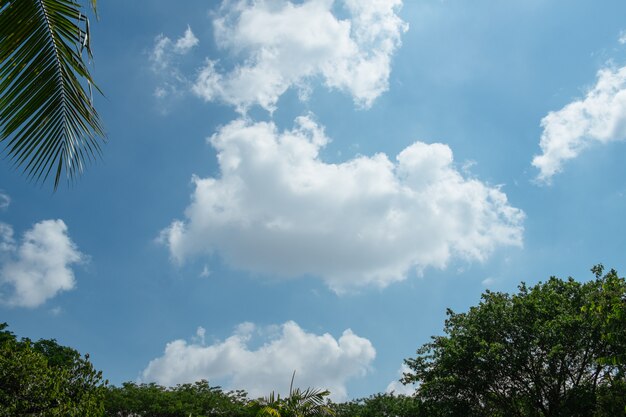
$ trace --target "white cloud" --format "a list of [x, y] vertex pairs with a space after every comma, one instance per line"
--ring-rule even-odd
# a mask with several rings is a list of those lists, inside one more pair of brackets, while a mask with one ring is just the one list
[[623, 45], [624, 44], [626, 44], [626, 30], [622, 30], [619, 35], [618, 42]]
[[195, 36], [192, 31], [190, 27], [188, 26], [183, 36], [177, 40], [174, 46], [174, 52], [181, 54], [185, 54], [191, 50], [195, 46], [200, 42]]
[[541, 182], [549, 183], [554, 175], [562, 171], [564, 163], [568, 160], [575, 158], [585, 149], [595, 143], [606, 143], [626, 138], [626, 66], [616, 70], [604, 69], [598, 72], [598, 79], [596, 85], [588, 92], [584, 98], [570, 103], [558, 111], [550, 113], [541, 120], [543, 131], [540, 142], [542, 154], [534, 157], [532, 164], [540, 170], [538, 177]]
[[184, 220], [175, 221], [161, 233], [161, 240], [169, 246], [171, 256], [180, 263], [194, 255], [216, 251], [234, 267], [280, 277], [295, 277], [307, 274], [320, 277], [336, 291], [358, 286], [375, 284], [382, 287], [405, 278], [411, 268], [444, 267], [451, 257], [483, 261], [497, 246], [522, 244], [524, 212], [510, 206], [504, 193], [475, 179], [465, 178], [454, 168], [451, 151], [446, 145], [417, 142], [403, 150], [392, 163], [386, 155], [363, 156], [338, 164], [324, 163], [318, 153], [329, 141], [320, 127], [308, 117], [300, 117], [294, 130], [279, 132], [274, 124], [236, 120], [221, 128], [209, 141], [217, 151], [221, 174], [219, 178], [193, 178], [195, 189]]
[[142, 381], [153, 381], [166, 386], [205, 379], [214, 382], [226, 381], [228, 389], [245, 389], [253, 397], [266, 395], [273, 390], [287, 394], [292, 373], [296, 371], [295, 386], [329, 389], [334, 400], [344, 400], [347, 396], [346, 384], [350, 379], [363, 376], [367, 373], [376, 353], [370, 341], [358, 336], [348, 329], [337, 339], [327, 333], [320, 335], [306, 332], [294, 322], [290, 321], [280, 326], [277, 332], [257, 349], [251, 349], [249, 345], [256, 334], [268, 331], [261, 328], [259, 333], [252, 323], [242, 323], [227, 340], [208, 345], [180, 340], [176, 340], [167, 344], [163, 356], [152, 360], [143, 372]]
[[195, 46], [199, 43], [189, 25], [183, 35], [175, 41], [166, 36], [161, 34], [156, 37], [154, 46], [149, 57], [152, 69], [157, 75], [160, 80], [159, 85], [155, 88], [154, 97], [162, 99], [172, 95], [181, 95], [183, 91], [189, 88], [189, 82], [181, 72], [178, 66], [178, 60], [180, 56], [185, 55]]
[[[231, 0], [224, 3], [220, 16], [214, 20], [215, 34], [218, 46], [241, 58], [240, 64], [229, 72], [220, 72], [216, 61], [208, 60], [198, 77], [194, 87], [195, 93], [209, 101], [218, 100], [237, 107], [242, 113], [251, 105], [257, 104], [269, 110], [273, 110], [280, 96], [289, 88], [295, 86], [302, 92], [301, 97], [308, 96], [311, 80], [320, 76], [327, 87], [349, 92], [360, 107], [369, 107], [378, 96], [387, 90], [392, 56], [401, 43], [401, 35], [409, 27], [395, 13], [402, 5], [402, 0], [306, 0], [297, 4], [284, 0]], [[332, 13], [341, 6], [346, 13], [346, 19], [340, 19]]]
[[11, 202], [11, 200], [8, 194], [5, 193], [0, 190], [0, 210], [6, 210], [9, 206]]
[[410, 373], [411, 369], [404, 363], [398, 371], [398, 380], [393, 381], [389, 383], [386, 389], [386, 393], [392, 393], [396, 395], [404, 395], [409, 396], [414, 394], [416, 389], [416, 384], [410, 384], [406, 385], [400, 382], [399, 380], [403, 375], [405, 373]]
[[[35, 224], [30, 230], [25, 232], [21, 243], [17, 244], [13, 238], [13, 230], [11, 226], [0, 223], [0, 288], [2, 292], [0, 296], [3, 303], [12, 306], [27, 307], [32, 308], [40, 305], [60, 292], [73, 289], [75, 285], [74, 275], [71, 266], [84, 260], [84, 255], [79, 252], [76, 246], [71, 240], [67, 233], [67, 227], [62, 220], [46, 220]], [[9, 294], [5, 292], [9, 288]]]
[[200, 274], [200, 277], [205, 278], [209, 277], [211, 274], [211, 272], [207, 265], [204, 265], [203, 269]]
[[206, 331], [203, 327], [199, 326], [196, 331], [196, 335], [192, 338], [192, 342], [193, 342], [200, 345], [204, 345], [205, 343], [205, 339]]
[[174, 42], [168, 37], [162, 34], [158, 35], [155, 39], [155, 44], [151, 53], [150, 58], [154, 70], [165, 69], [171, 65], [175, 54], [182, 55], [186, 54], [195, 46], [199, 43], [198, 39], [194, 35], [190, 27], [188, 26], [184, 34]]
[[486, 287], [490, 287], [497, 283], [497, 281], [495, 278], [491, 277], [487, 277], [481, 281], [481, 284]]

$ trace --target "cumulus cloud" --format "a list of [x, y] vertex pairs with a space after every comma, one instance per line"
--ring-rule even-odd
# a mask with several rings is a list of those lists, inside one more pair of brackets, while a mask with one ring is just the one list
[[173, 94], [179, 95], [189, 87], [189, 82], [179, 69], [177, 60], [180, 56], [185, 55], [195, 46], [199, 43], [189, 25], [183, 35], [175, 41], [162, 34], [156, 37], [154, 45], [149, 57], [152, 69], [157, 75], [160, 80], [159, 84], [156, 88], [154, 94], [157, 98], [164, 98]]
[[0, 190], [0, 210], [6, 210], [9, 206], [11, 202], [11, 200], [8, 194], [5, 193]]
[[505, 194], [497, 187], [491, 187], [475, 179], [465, 177], [455, 169], [451, 150], [446, 145], [417, 142], [406, 148], [392, 162], [386, 155], [360, 156], [339, 164], [324, 163], [318, 153], [329, 141], [322, 128], [309, 117], [299, 117], [295, 129], [279, 132], [273, 123], [236, 120], [221, 128], [209, 141], [217, 152], [221, 175], [217, 178], [193, 178], [195, 189], [184, 220], [176, 220], [161, 233], [161, 240], [168, 245], [172, 257], [180, 263], [195, 255], [217, 251], [231, 266], [276, 277], [294, 277], [309, 275], [320, 277], [335, 291], [371, 284], [383, 287], [392, 282], [403, 280], [411, 268], [444, 267], [451, 257], [483, 261], [497, 246], [522, 244], [524, 212], [509, 205]]
[[34, 308], [40, 305], [60, 292], [70, 290], [75, 287], [75, 279], [71, 266], [84, 260], [84, 256], [71, 240], [67, 232], [67, 227], [62, 220], [46, 220], [36, 224], [23, 235], [22, 241], [18, 243], [14, 240], [12, 226], [0, 222], [0, 300], [5, 304], [10, 306]]
[[398, 380], [395, 380], [389, 383], [386, 389], [386, 393], [392, 393], [396, 395], [404, 395], [409, 396], [414, 394], [416, 389], [416, 384], [410, 384], [406, 385], [400, 382], [399, 378], [402, 378], [404, 373], [410, 373], [411, 369], [404, 363], [398, 371]]
[[624, 44], [626, 44], [626, 30], [622, 30], [619, 35], [618, 42], [623, 45]]
[[[312, 79], [320, 77], [327, 87], [350, 93], [360, 107], [369, 107], [378, 96], [387, 90], [392, 56], [401, 43], [401, 35], [408, 27], [395, 12], [402, 6], [402, 0], [307, 0], [297, 3], [284, 0], [231, 0], [225, 2], [214, 22], [216, 40], [219, 47], [242, 59], [231, 71], [221, 71], [216, 61], [208, 60], [200, 72], [193, 89], [200, 96], [209, 101], [218, 100], [234, 106], [243, 112], [252, 105], [259, 105], [270, 111], [274, 109], [279, 97], [289, 88], [295, 86], [306, 96]], [[342, 7], [346, 15], [345, 19], [338, 18], [333, 12]]]
[[598, 72], [598, 79], [596, 85], [588, 91], [585, 97], [568, 104], [560, 110], [550, 113], [542, 119], [541, 124], [543, 128], [540, 143], [542, 154], [534, 157], [532, 164], [540, 170], [538, 178], [542, 182], [549, 183], [554, 175], [562, 171], [563, 165], [566, 161], [577, 157], [583, 150], [596, 143], [606, 143], [626, 139], [626, 66], [618, 69], [604, 69]]
[[289, 321], [276, 328], [274, 332], [258, 349], [251, 349], [248, 345], [262, 333], [272, 333], [273, 327], [258, 329], [251, 323], [244, 323], [238, 326], [232, 335], [225, 340], [207, 346], [199, 340], [199, 335], [204, 341], [204, 329], [199, 328], [195, 341], [176, 340], [167, 344], [163, 356], [152, 360], [143, 372], [142, 381], [153, 381], [167, 386], [179, 383], [193, 382], [202, 379], [220, 383], [225, 380], [229, 389], [245, 389], [253, 397], [262, 396], [273, 390], [287, 394], [292, 373], [296, 371], [296, 386], [329, 389], [334, 400], [343, 400], [347, 398], [346, 383], [352, 378], [364, 376], [368, 371], [376, 353], [369, 340], [358, 336], [348, 329], [337, 339], [327, 333], [320, 335], [306, 332], [294, 322]]

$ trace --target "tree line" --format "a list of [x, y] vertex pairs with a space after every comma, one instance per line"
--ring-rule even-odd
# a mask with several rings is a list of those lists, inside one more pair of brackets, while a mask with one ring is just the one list
[[211, 416], [252, 417], [264, 416], [281, 417], [322, 416], [355, 417], [496, 416], [545, 417], [586, 416], [593, 417], [626, 416], [626, 280], [598, 265], [591, 269], [595, 278], [587, 282], [552, 277], [533, 286], [521, 283], [516, 294], [487, 291], [482, 294], [480, 302], [463, 314], [448, 310], [442, 335], [436, 336], [417, 350], [416, 356], [405, 360], [408, 369], [401, 382], [416, 385], [415, 394], [408, 396], [385, 393], [341, 403], [329, 401], [329, 391], [310, 389], [292, 389], [285, 397], [272, 393], [263, 398], [250, 399], [245, 391], [225, 391], [204, 380], [172, 387], [127, 382], [118, 387], [110, 385], [89, 361], [89, 356], [51, 340], [18, 339], [5, 324], [0, 325], [0, 416], [172, 417]]

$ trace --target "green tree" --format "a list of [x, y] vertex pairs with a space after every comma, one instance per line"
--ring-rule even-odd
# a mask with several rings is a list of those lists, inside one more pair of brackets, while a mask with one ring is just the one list
[[6, 324], [0, 324], [0, 416], [75, 417], [100, 417], [103, 412], [104, 387], [106, 383], [102, 381], [102, 374], [94, 369], [87, 356], [83, 357], [73, 349], [59, 345], [53, 340], [44, 340], [34, 343], [27, 339], [18, 340], [12, 333], [6, 330]]
[[105, 405], [105, 416], [117, 417], [146, 416], [155, 417], [215, 417], [219, 416], [238, 417], [251, 417], [251, 412], [247, 406], [247, 399], [244, 391], [223, 392], [220, 387], [211, 387], [207, 381], [203, 380], [192, 384], [184, 384], [169, 388], [154, 384], [136, 384], [128, 381], [120, 387], [109, 387], [106, 392]]
[[582, 416], [605, 415], [603, 410], [616, 403], [610, 399], [623, 390], [624, 366], [616, 361], [605, 361], [601, 359], [624, 353], [625, 345], [606, 339], [605, 317], [589, 306], [597, 306], [599, 301], [604, 299], [604, 288], [615, 279], [623, 285], [624, 279], [617, 279], [616, 275], [604, 276], [597, 275], [595, 280], [585, 283], [580, 283], [572, 279], [563, 280], [553, 277], [530, 288], [521, 283], [518, 293], [513, 295], [488, 291], [484, 293], [478, 306], [470, 308], [467, 313], [458, 313], [448, 310], [444, 330], [446, 335], [435, 337], [417, 351], [417, 357], [405, 361], [412, 371], [404, 375], [403, 383], [418, 383], [417, 395], [430, 409], [432, 415], [473, 416]]
[[591, 269], [597, 279], [602, 279], [602, 284], [601, 289], [595, 298], [587, 308], [593, 314], [603, 328], [602, 335], [603, 339], [608, 343], [610, 350], [605, 357], [601, 358], [601, 362], [626, 365], [626, 317], [626, 280], [620, 278], [615, 270], [611, 270], [603, 276], [604, 268], [602, 265], [598, 265]]
[[[5, 146], [5, 152], [16, 167], [21, 168], [32, 181], [43, 182], [52, 175], [55, 190], [64, 172], [68, 181], [77, 177], [83, 171], [85, 163], [94, 160], [100, 153], [100, 140], [104, 135], [100, 118], [92, 102], [92, 87], [97, 88], [89, 72], [86, 60], [91, 59], [89, 20], [82, 12], [81, 4], [74, 0], [0, 0], [0, 140]], [[96, 0], [90, 0], [95, 12]]]
[[384, 394], [376, 394], [367, 398], [357, 399], [344, 403], [332, 404], [336, 417], [423, 417], [429, 416], [422, 404], [417, 398], [411, 396], [397, 395], [386, 393]]
[[0, 416], [4, 417], [17, 416], [33, 416], [38, 415], [44, 411], [54, 408], [52, 404], [55, 394], [54, 378], [47, 365], [45, 357], [34, 350], [29, 346], [18, 347], [15, 342], [4, 342], [0, 347]]

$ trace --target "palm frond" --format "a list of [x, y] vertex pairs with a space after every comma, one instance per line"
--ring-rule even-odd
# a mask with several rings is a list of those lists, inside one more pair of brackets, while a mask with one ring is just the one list
[[290, 396], [286, 400], [288, 408], [295, 411], [295, 415], [299, 417], [312, 416], [330, 416], [335, 413], [326, 404], [326, 399], [330, 394], [329, 390], [324, 390], [309, 388], [303, 391], [297, 388], [291, 392]]
[[281, 417], [280, 411], [277, 409], [270, 406], [265, 406], [260, 409], [256, 415], [256, 417]]
[[86, 163], [95, 160], [101, 153], [100, 141], [105, 136], [99, 115], [93, 106], [90, 89], [95, 86], [83, 57], [84, 49], [91, 58], [89, 25], [87, 19], [81, 12], [81, 5], [76, 0], [0, 0], [0, 140], [4, 145], [4, 151], [15, 166], [23, 170], [28, 177], [36, 182], [44, 182], [53, 174], [55, 190], [64, 174], [69, 182], [82, 173]]

